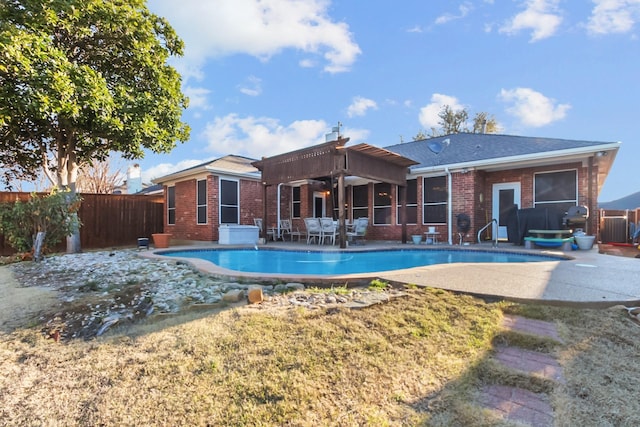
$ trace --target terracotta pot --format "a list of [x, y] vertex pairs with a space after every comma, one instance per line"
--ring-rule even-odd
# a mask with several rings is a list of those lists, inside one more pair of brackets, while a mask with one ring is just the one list
[[155, 249], [156, 248], [168, 248], [169, 246], [170, 240], [172, 235], [168, 233], [158, 233], [156, 234], [152, 234]]

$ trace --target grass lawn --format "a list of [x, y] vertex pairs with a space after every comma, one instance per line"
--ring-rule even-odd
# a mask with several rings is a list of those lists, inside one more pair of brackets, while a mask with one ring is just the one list
[[[589, 310], [493, 302], [433, 289], [407, 289], [408, 296], [364, 309], [310, 310], [304, 308], [268, 310], [244, 307], [186, 313], [115, 330], [92, 341], [74, 340], [62, 343], [43, 337], [36, 324], [0, 334], [0, 425], [136, 425], [289, 426], [508, 425], [473, 403], [482, 385], [500, 381], [549, 393], [557, 425], [640, 425], [640, 327], [623, 309]], [[563, 366], [566, 384], [552, 385], [499, 370], [489, 359], [496, 345], [513, 343], [552, 354]], [[565, 343], [555, 344], [501, 330], [500, 323], [504, 313], [513, 313], [555, 322]]]

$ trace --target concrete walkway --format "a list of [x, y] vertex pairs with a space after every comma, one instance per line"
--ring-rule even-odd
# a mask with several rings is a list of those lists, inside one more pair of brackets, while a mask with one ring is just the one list
[[[447, 264], [416, 268], [382, 274], [381, 279], [433, 287], [485, 296], [503, 297], [514, 300], [540, 301], [561, 303], [576, 302], [595, 307], [622, 304], [640, 305], [640, 259], [599, 254], [597, 248], [586, 251], [581, 250], [565, 253], [574, 259], [569, 260], [528, 263], [460, 264]], [[545, 253], [546, 251], [531, 250], [531, 253]], [[498, 249], [509, 250], [509, 245]]]

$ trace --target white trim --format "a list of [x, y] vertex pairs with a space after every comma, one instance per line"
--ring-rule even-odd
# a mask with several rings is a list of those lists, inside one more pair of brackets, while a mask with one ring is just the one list
[[553, 204], [571, 202], [575, 202], [576, 206], [579, 204], [579, 173], [578, 169], [574, 168], [566, 168], [564, 169], [552, 170], [546, 171], [534, 172], [533, 177], [533, 190], [532, 199], [533, 207], [536, 208], [537, 203], [535, 198], [536, 194], [536, 175], [548, 174], [565, 172], [570, 171], [575, 171], [575, 187], [576, 191], [575, 195], [575, 199], [567, 200], [558, 200], [546, 202], [539, 202], [538, 205]]

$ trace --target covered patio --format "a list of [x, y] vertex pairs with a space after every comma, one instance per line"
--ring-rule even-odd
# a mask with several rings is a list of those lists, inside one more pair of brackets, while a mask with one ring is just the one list
[[[251, 164], [262, 172], [263, 198], [263, 217], [261, 234], [265, 236], [267, 220], [266, 215], [268, 208], [267, 188], [304, 180], [327, 182], [332, 190], [335, 184], [337, 191], [337, 203], [339, 242], [340, 248], [346, 248], [346, 192], [345, 177], [352, 176], [369, 180], [373, 182], [383, 182], [399, 186], [399, 220], [402, 226], [402, 243], [407, 243], [406, 214], [406, 177], [410, 166], [418, 164], [412, 160], [387, 150], [363, 143], [347, 147], [348, 138], [338, 137], [338, 139], [310, 147], [262, 159]], [[280, 199], [276, 204], [280, 206]]]

